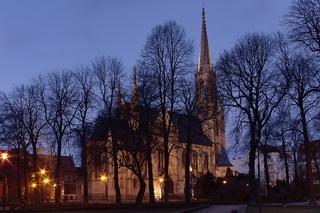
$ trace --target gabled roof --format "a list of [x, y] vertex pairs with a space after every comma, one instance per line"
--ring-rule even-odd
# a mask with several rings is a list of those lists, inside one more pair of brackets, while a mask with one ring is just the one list
[[228, 157], [225, 149], [223, 148], [222, 148], [216, 159], [216, 164], [218, 167], [233, 166], [230, 161]]

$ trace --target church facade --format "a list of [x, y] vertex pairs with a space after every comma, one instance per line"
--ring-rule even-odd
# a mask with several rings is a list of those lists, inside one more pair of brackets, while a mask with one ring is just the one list
[[[192, 146], [190, 170], [191, 184], [193, 186], [198, 178], [208, 172], [212, 173], [215, 177], [225, 177], [228, 168], [232, 169], [232, 165], [227, 157], [223, 106], [217, 95], [216, 86], [216, 76], [211, 63], [206, 26], [205, 13], [203, 9], [202, 14], [202, 25], [200, 49], [197, 68], [195, 73], [196, 85], [196, 94], [199, 98], [199, 106], [197, 112], [192, 118]], [[88, 144], [88, 150], [94, 149], [99, 151], [89, 153], [88, 162], [89, 184], [89, 197], [94, 200], [115, 200], [115, 190], [113, 182], [113, 169], [107, 154], [103, 152], [106, 140], [111, 137], [107, 131], [110, 120], [106, 118], [100, 117], [96, 121], [91, 140]], [[169, 197], [176, 199], [183, 198], [184, 194], [184, 177], [185, 167], [184, 156], [186, 144], [188, 140], [187, 133], [189, 130], [186, 125], [187, 119], [186, 115], [173, 112], [172, 117], [173, 130], [169, 137], [173, 145], [170, 153], [169, 162]], [[125, 167], [119, 167], [119, 182], [121, 194], [123, 200], [135, 199], [139, 189], [139, 182], [133, 172]], [[164, 154], [162, 149], [155, 148], [152, 154], [153, 176], [154, 191], [156, 199], [161, 199], [163, 196], [163, 184]], [[143, 175], [146, 185], [145, 199], [149, 197], [147, 164], [143, 164]], [[131, 101], [136, 100], [137, 86], [134, 67], [132, 87]], [[120, 130], [125, 129], [125, 124], [116, 121], [112, 123], [115, 129]], [[158, 122], [161, 117], [159, 112], [152, 110], [154, 122]], [[162, 137], [155, 136], [158, 145], [162, 143]], [[143, 117], [143, 112], [137, 110], [137, 116]], [[134, 104], [130, 103], [128, 107], [134, 107]]]

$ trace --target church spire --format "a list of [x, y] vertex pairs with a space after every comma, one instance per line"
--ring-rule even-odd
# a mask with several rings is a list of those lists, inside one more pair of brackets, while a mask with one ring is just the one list
[[131, 111], [130, 123], [131, 123], [133, 129], [137, 129], [139, 124], [138, 104], [138, 90], [136, 77], [136, 73], [137, 69], [135, 65], [133, 67], [132, 83], [131, 90], [131, 101], [130, 105]]
[[216, 79], [214, 71], [210, 61], [210, 52], [208, 43], [208, 39], [206, 25], [205, 11], [203, 7], [202, 12], [202, 23], [201, 38], [198, 65], [196, 75], [196, 94], [199, 100], [199, 108], [201, 112], [202, 110], [202, 115], [207, 116], [204, 114], [212, 114], [211, 112], [216, 111], [217, 107], [216, 81]]
[[137, 91], [138, 89], [136, 79], [136, 71], [137, 69], [135, 65], [134, 64], [133, 69], [132, 83], [131, 90], [131, 107], [135, 110], [136, 110], [138, 103], [138, 91]]
[[208, 41], [206, 25], [205, 13], [205, 9], [203, 7], [202, 12], [202, 24], [201, 39], [199, 55], [198, 64], [198, 71], [201, 66], [211, 64], [210, 62], [210, 58]]

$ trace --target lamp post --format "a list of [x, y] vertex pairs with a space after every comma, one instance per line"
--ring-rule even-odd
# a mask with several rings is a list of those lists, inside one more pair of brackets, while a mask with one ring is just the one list
[[163, 190], [164, 192], [163, 188], [164, 178], [162, 177], [159, 178], [160, 188], [160, 201], [162, 201], [163, 197]]
[[107, 184], [108, 180], [108, 176], [106, 175], [101, 175], [100, 177], [100, 181], [104, 183], [105, 189], [105, 200], [108, 201], [108, 185]]
[[[7, 180], [4, 174], [2, 174], [3, 180], [3, 190], [2, 188], [3, 194], [3, 201], [2, 199], [3, 204], [6, 204], [7, 200]], [[3, 165], [3, 163], [8, 160], [9, 156], [7, 152], [2, 152], [0, 156], [2, 163], [2, 167]]]

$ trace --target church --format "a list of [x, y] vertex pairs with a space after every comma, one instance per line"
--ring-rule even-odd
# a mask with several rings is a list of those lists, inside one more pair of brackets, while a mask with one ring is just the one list
[[[216, 177], [225, 177], [227, 170], [234, 169], [228, 158], [226, 150], [226, 143], [224, 115], [224, 110], [222, 102], [217, 96], [216, 85], [216, 76], [211, 62], [206, 25], [205, 12], [203, 8], [202, 15], [202, 24], [200, 48], [198, 62], [195, 73], [195, 82], [196, 94], [200, 100], [197, 112], [192, 118], [192, 128], [193, 126], [191, 161], [190, 168], [191, 186], [193, 187], [199, 177], [209, 172]], [[110, 137], [110, 132], [108, 132], [109, 120], [101, 116], [97, 118], [90, 141], [88, 143], [88, 150], [94, 149], [99, 151], [89, 152], [88, 160], [89, 188], [89, 198], [93, 200], [115, 200], [115, 190], [113, 180], [113, 166], [108, 155], [104, 150], [106, 145], [105, 141]], [[184, 174], [185, 169], [184, 154], [188, 138], [187, 135], [188, 129], [186, 124], [187, 120], [187, 116], [180, 113], [172, 113], [173, 132], [169, 139], [175, 141], [175, 146], [170, 150], [169, 165], [169, 188], [168, 190], [170, 197], [178, 199], [184, 197]], [[119, 182], [122, 200], [136, 199], [135, 198], [139, 190], [139, 183], [135, 174], [127, 168], [119, 166]], [[163, 196], [163, 183], [164, 155], [163, 150], [159, 148], [152, 151], [152, 164], [154, 191], [156, 199], [161, 199]], [[135, 97], [137, 93], [136, 70], [134, 66], [132, 85], [131, 102], [138, 101]], [[126, 129], [126, 124], [120, 121], [116, 121], [112, 123], [117, 131]], [[160, 112], [156, 110], [152, 110], [152, 118], [155, 123], [161, 118]], [[143, 166], [143, 177], [148, 186], [148, 175], [146, 163]], [[127, 110], [131, 110], [138, 103], [127, 103], [125, 105]], [[143, 109], [137, 110], [138, 117], [143, 117]], [[155, 135], [156, 143], [161, 144], [161, 138]], [[146, 200], [149, 194], [147, 185], [144, 196]]]

